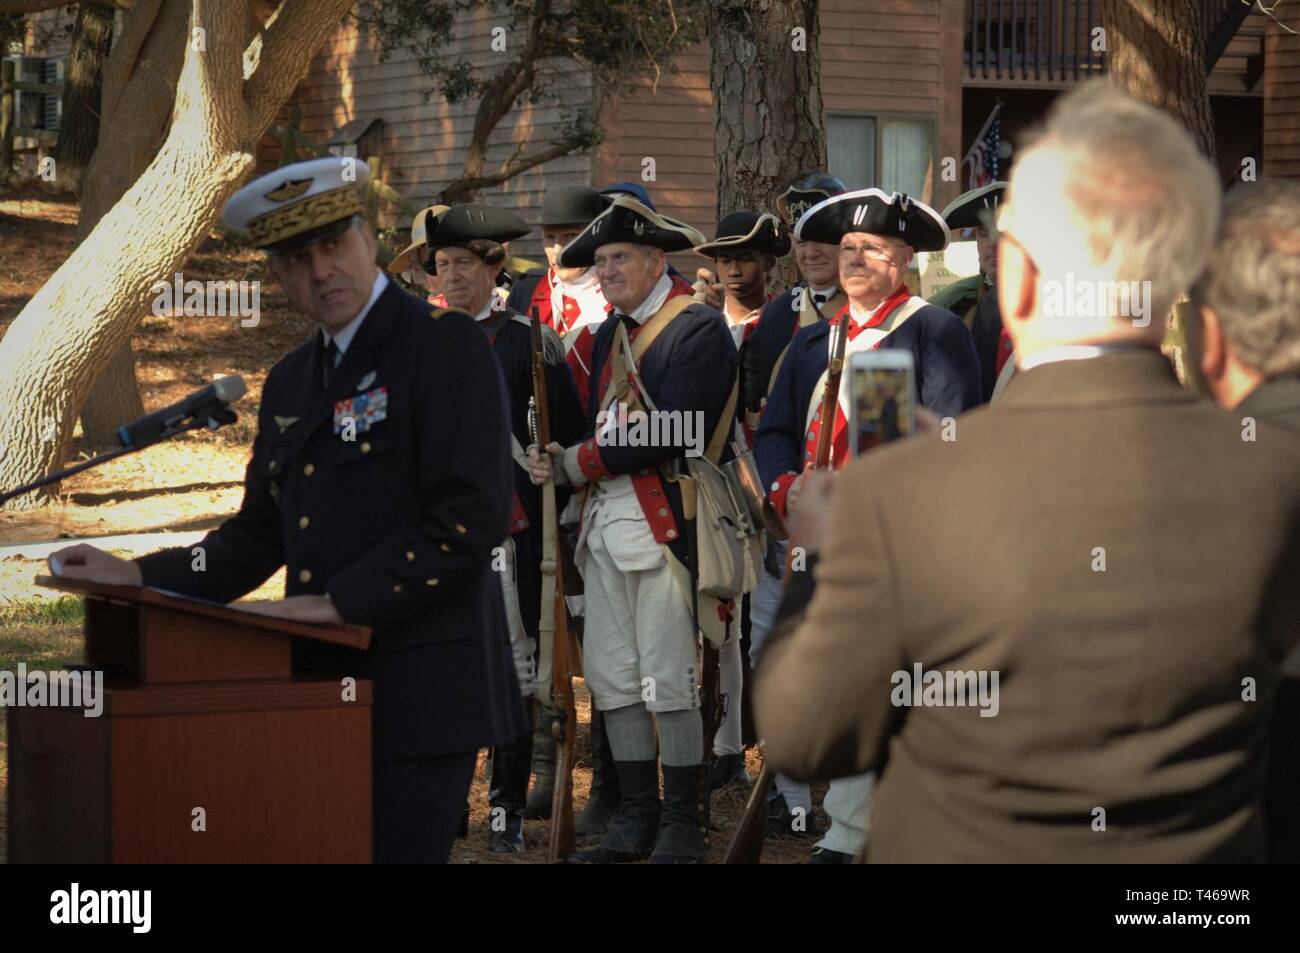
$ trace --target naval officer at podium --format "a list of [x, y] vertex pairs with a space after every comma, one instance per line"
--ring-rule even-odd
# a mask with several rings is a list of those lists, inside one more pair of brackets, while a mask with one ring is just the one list
[[363, 219], [360, 194], [369, 170], [355, 159], [327, 158], [289, 165], [255, 180], [234, 195], [222, 214], [225, 225], [248, 232], [293, 304], [319, 324], [311, 338], [272, 367], [264, 387], [243, 502], [237, 514], [192, 548], [171, 549], [128, 562], [83, 544], [65, 548], [51, 558], [64, 576], [108, 583], [150, 586], [210, 600], [230, 602], [257, 588], [283, 565], [287, 567], [286, 596], [259, 611], [305, 622], [344, 622], [372, 627], [372, 648], [366, 653], [322, 643], [294, 643], [294, 672], [374, 679], [374, 857], [377, 862], [445, 862], [462, 814], [479, 747], [508, 743], [528, 729], [511, 656], [500, 586], [492, 574], [492, 549], [508, 536], [513, 491], [506, 396], [497, 363], [479, 327], [464, 313], [437, 309], [391, 284], [376, 265], [376, 240]]

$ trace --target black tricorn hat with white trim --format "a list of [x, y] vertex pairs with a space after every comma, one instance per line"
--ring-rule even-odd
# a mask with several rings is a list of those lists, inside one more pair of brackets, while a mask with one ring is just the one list
[[995, 181], [979, 188], [971, 190], [959, 196], [943, 210], [943, 217], [950, 231], [955, 232], [961, 229], [987, 227], [981, 215], [986, 210], [995, 211], [1003, 196], [1008, 183], [1001, 181]]
[[650, 246], [669, 252], [688, 250], [705, 243], [705, 236], [689, 225], [656, 212], [630, 196], [621, 194], [614, 197], [610, 205], [561, 251], [559, 261], [561, 267], [588, 267], [594, 264], [595, 253], [600, 246], [618, 243], [627, 243]]
[[738, 211], [725, 216], [718, 225], [716, 239], [694, 247], [695, 253], [716, 258], [719, 253], [728, 249], [750, 249], [779, 258], [789, 253], [792, 247], [788, 233], [782, 228], [777, 217], [769, 213], [758, 213], [747, 211]]
[[942, 217], [935, 210], [903, 193], [893, 192], [887, 193], [875, 187], [845, 193], [827, 199], [810, 208], [797, 222], [794, 233], [796, 239], [837, 245], [845, 234], [856, 231], [894, 238], [910, 246], [917, 251], [938, 251], [944, 249], [950, 240], [949, 230]]
[[821, 172], [813, 172], [802, 176], [789, 186], [776, 201], [777, 212], [788, 228], [792, 229], [797, 221], [808, 209], [827, 198], [847, 192], [847, 186], [839, 179], [827, 173]]

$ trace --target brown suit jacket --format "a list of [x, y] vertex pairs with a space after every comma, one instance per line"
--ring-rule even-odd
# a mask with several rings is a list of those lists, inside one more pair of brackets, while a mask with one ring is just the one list
[[[1041, 366], [1016, 376], [999, 402], [958, 418], [955, 440], [919, 437], [873, 452], [838, 474], [829, 537], [815, 571], [817, 587], [810, 605], [773, 633], [756, 674], [756, 717], [773, 766], [798, 778], [830, 777], [880, 769], [865, 859], [872, 861], [1182, 862], [1262, 859], [1263, 735], [1281, 660], [1300, 635], [1300, 444], [1294, 434], [1260, 422], [1255, 442], [1243, 441], [1239, 418], [1183, 391], [1159, 352], [1139, 350]], [[998, 672], [998, 713], [982, 718], [977, 707], [895, 707], [893, 674], [916, 664], [925, 669]], [[1255, 679], [1257, 701], [1243, 701], [1243, 679]]]

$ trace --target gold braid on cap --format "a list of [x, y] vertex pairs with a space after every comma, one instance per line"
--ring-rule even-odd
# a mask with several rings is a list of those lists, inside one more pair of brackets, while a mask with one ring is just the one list
[[355, 187], [349, 187], [322, 193], [288, 207], [276, 209], [249, 222], [248, 229], [255, 247], [264, 247], [276, 244], [310, 230], [364, 211], [363, 203]]

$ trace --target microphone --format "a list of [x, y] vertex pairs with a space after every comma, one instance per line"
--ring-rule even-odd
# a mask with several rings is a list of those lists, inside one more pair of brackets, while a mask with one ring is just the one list
[[222, 424], [234, 422], [236, 417], [227, 405], [241, 398], [246, 392], [245, 382], [239, 374], [216, 379], [212, 384], [174, 404], [140, 418], [118, 428], [118, 438], [123, 447], [140, 449], [183, 430], [206, 426], [214, 430]]

